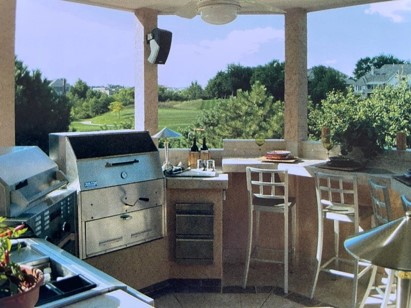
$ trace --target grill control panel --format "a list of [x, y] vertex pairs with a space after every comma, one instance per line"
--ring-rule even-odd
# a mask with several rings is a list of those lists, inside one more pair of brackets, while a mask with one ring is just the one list
[[77, 194], [75, 190], [61, 189], [52, 192], [48, 195], [37, 205], [17, 217], [7, 219], [7, 223], [10, 225], [16, 225], [24, 222], [28, 227], [30, 231], [24, 236], [31, 235], [34, 237], [45, 239], [54, 244], [64, 249], [73, 254], [76, 254], [76, 247], [75, 243], [71, 243], [71, 245], [65, 245], [70, 241], [76, 242], [76, 224]]

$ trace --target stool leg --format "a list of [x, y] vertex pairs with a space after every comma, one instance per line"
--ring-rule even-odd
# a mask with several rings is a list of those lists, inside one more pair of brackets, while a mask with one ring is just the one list
[[288, 271], [289, 253], [289, 241], [288, 237], [289, 233], [288, 211], [289, 210], [285, 211], [284, 212], [284, 293], [287, 294], [288, 292]]
[[387, 273], [388, 274], [386, 287], [382, 305], [380, 306], [386, 308], [387, 307], [390, 297], [394, 280], [394, 270], [388, 269], [386, 269]]
[[245, 290], [247, 283], [248, 275], [250, 262], [252, 246], [253, 232], [253, 211], [251, 210], [249, 211], [248, 226], [248, 239], [246, 251], [246, 258], [243, 283], [243, 287]]
[[323, 241], [323, 230], [324, 226], [323, 225], [322, 214], [318, 214], [318, 231], [317, 242], [316, 263], [316, 268], [314, 280], [310, 296], [311, 300], [313, 298], [318, 280], [321, 264], [322, 257]]
[[359, 306], [359, 308], [365, 307], [364, 306], [366, 301], [369, 295], [374, 284], [378, 267], [377, 266], [373, 266], [372, 272], [370, 278], [368, 285], [362, 300]]
[[295, 263], [296, 253], [297, 232], [297, 220], [296, 209], [296, 205], [294, 204], [291, 210], [291, 216], [292, 222], [291, 220], [292, 227], [292, 231], [291, 229], [292, 235], [292, 245], [291, 249], [292, 253], [292, 264], [294, 264]]
[[339, 221], [335, 220], [334, 221], [334, 252], [336, 263], [336, 267], [339, 268], [339, 234], [340, 236], [339, 227]]
[[357, 299], [358, 287], [358, 275], [359, 265], [359, 261], [356, 259], [354, 262], [354, 273], [353, 282], [352, 299], [352, 307], [355, 308], [356, 308]]
[[259, 238], [260, 220], [260, 212], [258, 211], [254, 211], [255, 219], [255, 224], [254, 239], [253, 237], [254, 242], [254, 246], [258, 246], [259, 242]]

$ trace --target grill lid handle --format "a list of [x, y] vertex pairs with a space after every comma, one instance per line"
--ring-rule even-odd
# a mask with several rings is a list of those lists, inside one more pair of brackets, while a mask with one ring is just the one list
[[135, 163], [139, 163], [139, 160], [135, 159], [133, 159], [133, 160], [121, 162], [117, 162], [113, 163], [109, 162], [106, 162], [105, 166], [106, 168], [110, 167], [114, 167], [118, 166], [134, 164]]

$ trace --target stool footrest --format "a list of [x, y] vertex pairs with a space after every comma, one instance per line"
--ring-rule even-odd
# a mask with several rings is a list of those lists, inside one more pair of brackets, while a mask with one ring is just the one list
[[[354, 278], [354, 274], [352, 272], [348, 272], [328, 267], [332, 262], [338, 262], [353, 265], [354, 267], [355, 263], [355, 260], [346, 259], [342, 258], [332, 257], [320, 267], [320, 271], [326, 272], [334, 275], [341, 276], [347, 278], [353, 279]], [[360, 278], [372, 268], [372, 264], [368, 263], [364, 261], [360, 261], [358, 262], [359, 270], [361, 267], [364, 268], [358, 271], [357, 278], [358, 279]]]

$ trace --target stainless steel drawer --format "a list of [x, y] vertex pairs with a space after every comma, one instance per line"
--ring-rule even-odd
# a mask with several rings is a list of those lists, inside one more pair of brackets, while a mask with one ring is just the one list
[[180, 263], [201, 264], [213, 264], [214, 227], [214, 219], [213, 204], [207, 203], [181, 203], [176, 205], [175, 254], [176, 262]]
[[178, 263], [197, 264], [213, 264], [213, 239], [188, 239], [176, 238], [176, 260]]
[[152, 208], [114, 216], [91, 221], [85, 223], [85, 229], [86, 257], [88, 257], [110, 251], [141, 243], [158, 238], [163, 237], [163, 225], [162, 220], [163, 211], [162, 206]]

